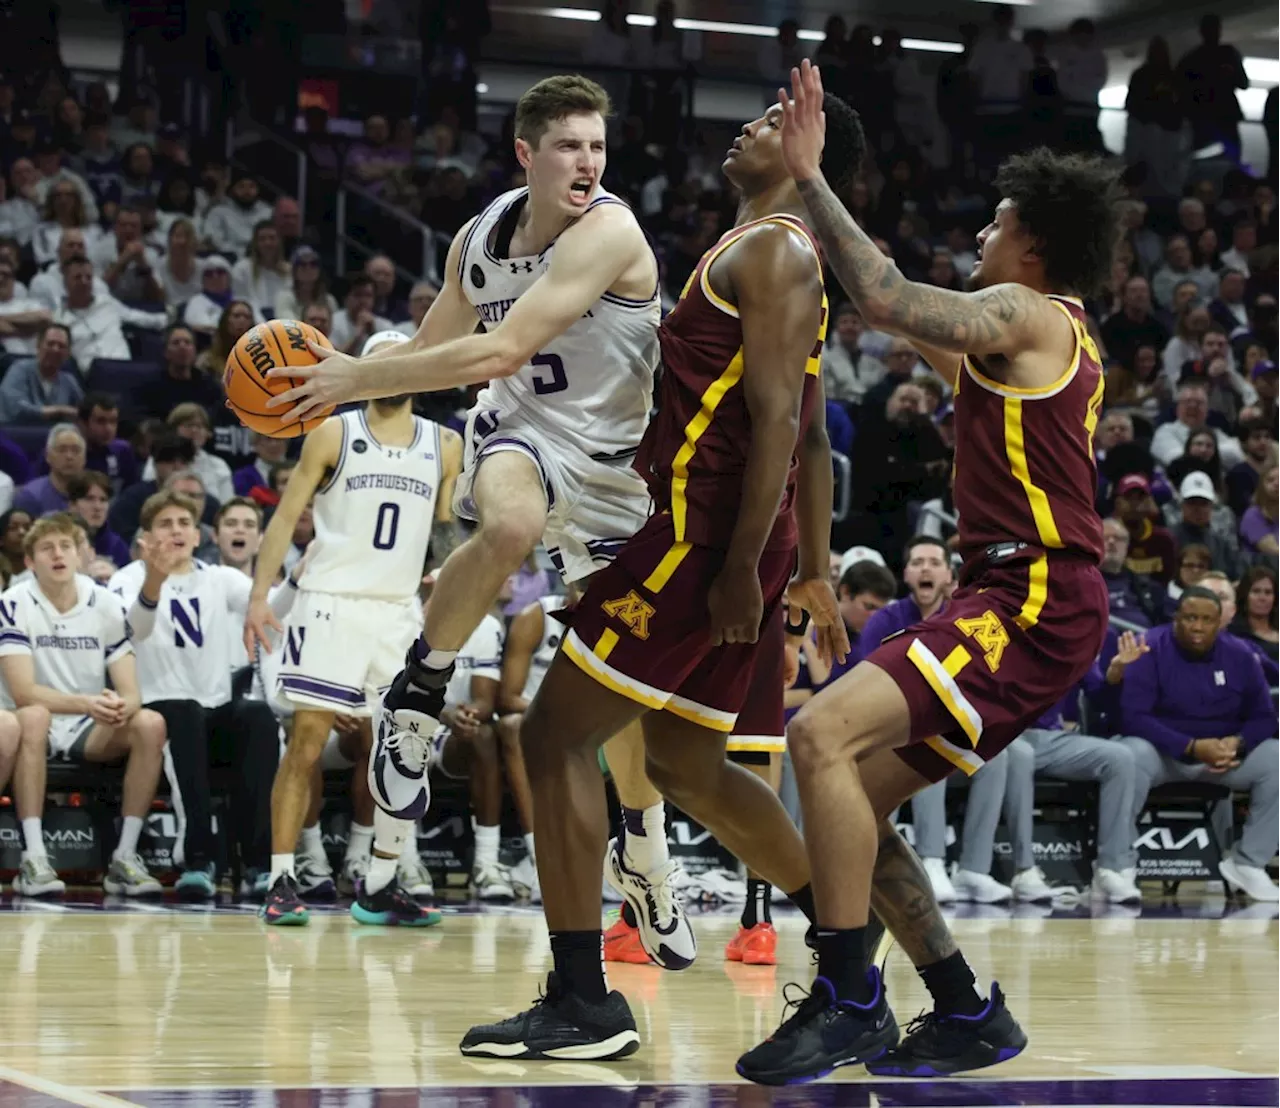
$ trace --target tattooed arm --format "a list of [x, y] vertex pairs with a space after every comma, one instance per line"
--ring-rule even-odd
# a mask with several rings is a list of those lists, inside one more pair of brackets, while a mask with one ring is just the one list
[[435, 566], [440, 566], [465, 539], [460, 525], [454, 516], [452, 507], [456, 483], [462, 469], [463, 455], [462, 439], [456, 432], [442, 428], [440, 432], [441, 458], [441, 484], [437, 495], [436, 514], [432, 529], [430, 546]]
[[1009, 358], [1025, 349], [1037, 347], [1050, 311], [1064, 319], [1041, 295], [1022, 285], [1002, 284], [967, 294], [907, 280], [856, 223], [821, 175], [796, 182], [810, 214], [809, 222], [824, 247], [826, 259], [870, 326], [951, 354], [1002, 354]]
[[959, 354], [996, 355], [1012, 360], [1017, 355], [1042, 349], [1057, 354], [1072, 336], [1066, 317], [1039, 293], [1019, 284], [1002, 284], [967, 294], [909, 281], [858, 226], [823, 178], [820, 166], [825, 133], [820, 73], [806, 61], [792, 73], [792, 98], [781, 89], [778, 96], [784, 110], [782, 146], [785, 161], [810, 214], [809, 222], [823, 245], [828, 262], [870, 327], [909, 338], [942, 376], [954, 377]]

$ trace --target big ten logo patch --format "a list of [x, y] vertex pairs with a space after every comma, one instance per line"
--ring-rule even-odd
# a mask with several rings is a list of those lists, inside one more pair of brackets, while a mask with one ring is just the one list
[[624, 624], [632, 635], [638, 639], [645, 640], [649, 637], [649, 622], [656, 613], [655, 608], [641, 597], [635, 590], [631, 590], [625, 596], [605, 602], [602, 606], [603, 611], [609, 616], [617, 619]]

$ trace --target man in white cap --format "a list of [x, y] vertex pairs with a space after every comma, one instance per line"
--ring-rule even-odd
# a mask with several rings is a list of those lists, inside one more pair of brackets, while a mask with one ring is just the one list
[[[339, 714], [359, 719], [364, 756], [372, 746], [369, 718], [423, 624], [418, 594], [429, 544], [438, 539], [451, 546], [453, 488], [462, 467], [462, 437], [414, 415], [411, 394], [379, 399], [332, 416], [306, 436], [298, 463], [269, 524], [259, 552], [245, 632], [246, 649], [273, 649], [269, 629], [283, 634], [281, 663], [274, 693], [294, 705], [293, 731], [273, 784], [271, 873], [262, 915], [269, 925], [298, 925], [308, 922], [295, 869], [295, 847], [310, 808], [312, 775]], [[376, 808], [362, 777], [357, 783], [356, 814], [343, 875], [358, 891], [352, 914], [360, 923], [424, 926], [440, 922], [440, 913], [419, 907], [396, 872], [413, 824]], [[266, 598], [288, 552], [297, 521], [313, 499], [315, 536], [287, 629], [280, 628]], [[367, 339], [362, 354], [408, 339], [398, 331], [382, 331]], [[397, 753], [393, 743], [369, 764], [368, 779], [375, 783]], [[373, 360], [366, 371], [377, 375], [381, 363]]]
[[1217, 490], [1208, 474], [1194, 470], [1184, 478], [1178, 490], [1180, 502], [1181, 519], [1171, 530], [1180, 550], [1191, 544], [1199, 544], [1208, 548], [1211, 555], [1212, 569], [1226, 573], [1233, 581], [1239, 577], [1240, 559], [1238, 543], [1233, 529], [1222, 530], [1213, 526], [1214, 511], [1219, 501]]
[[[214, 253], [200, 262], [201, 276], [201, 291], [188, 301], [183, 314], [183, 323], [193, 330], [206, 335], [212, 335], [216, 330], [222, 313], [233, 298], [231, 288], [232, 264], [224, 257]], [[257, 307], [251, 305], [255, 324], [263, 322], [263, 318]]]

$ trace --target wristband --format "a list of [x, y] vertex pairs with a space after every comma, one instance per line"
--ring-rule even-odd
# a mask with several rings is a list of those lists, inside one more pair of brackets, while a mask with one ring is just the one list
[[810, 622], [810, 614], [807, 610], [801, 609], [801, 617], [799, 622], [794, 624], [790, 621], [789, 612], [785, 621], [784, 628], [787, 635], [793, 636], [803, 636], [808, 629]]

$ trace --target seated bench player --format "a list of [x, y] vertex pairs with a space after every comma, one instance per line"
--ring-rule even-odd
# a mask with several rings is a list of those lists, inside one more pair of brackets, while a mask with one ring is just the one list
[[[213, 899], [218, 881], [209, 771], [212, 762], [231, 764], [235, 772], [232, 801], [233, 837], [245, 869], [262, 870], [269, 866], [270, 792], [279, 757], [278, 726], [269, 706], [232, 695], [232, 672], [247, 663], [243, 645], [234, 641], [248, 607], [253, 580], [239, 569], [202, 562], [194, 554], [200, 539], [198, 505], [183, 494], [165, 488], [148, 499], [142, 509], [141, 557], [115, 573], [109, 586], [125, 605], [134, 639], [143, 704], [165, 718], [176, 785], [184, 816], [183, 871], [174, 889], [189, 899]], [[291, 579], [275, 588], [270, 599], [278, 617], [287, 613], [297, 594], [296, 580]]]
[[0, 673], [16, 706], [40, 712], [37, 730], [46, 736], [51, 756], [73, 762], [113, 763], [125, 759], [121, 834], [104, 879], [105, 891], [131, 897], [159, 894], [161, 884], [150, 875], [137, 852], [138, 839], [159, 780], [166, 737], [164, 718], [141, 706], [136, 660], [121, 599], [78, 573], [77, 528], [70, 516], [60, 513], [35, 521], [24, 540], [25, 558], [33, 578], [6, 591], [0, 599]]
[[507, 901], [515, 897], [508, 869], [499, 862], [500, 826], [502, 803], [502, 773], [495, 722], [501, 674], [504, 635], [501, 621], [491, 613], [486, 615], [458, 653], [455, 671], [448, 684], [442, 722], [433, 739], [434, 764], [446, 777], [469, 781], [475, 843], [471, 880], [474, 894], [480, 901]]

